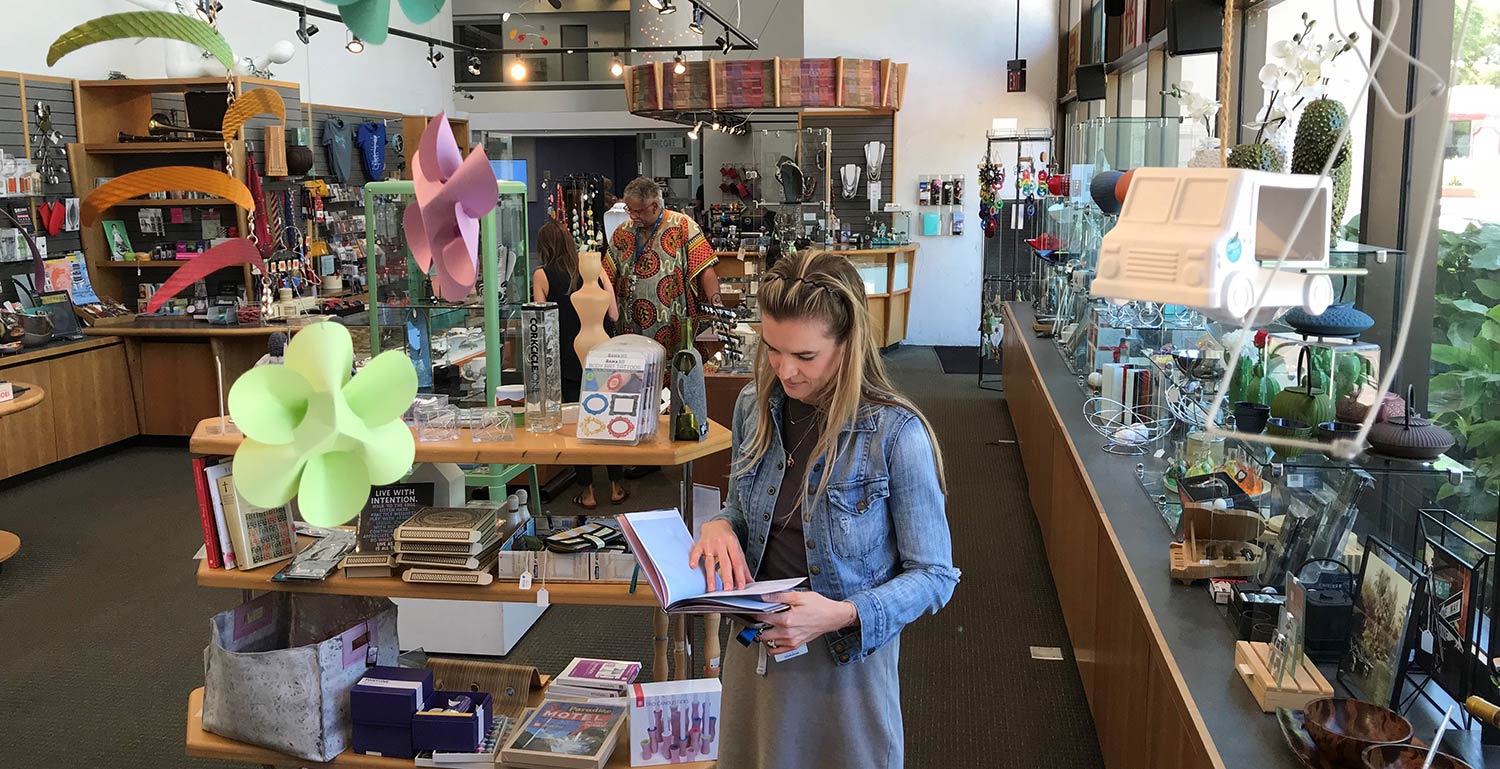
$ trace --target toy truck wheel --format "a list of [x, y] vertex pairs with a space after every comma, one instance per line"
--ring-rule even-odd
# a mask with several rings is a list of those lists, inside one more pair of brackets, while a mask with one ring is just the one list
[[1233, 318], [1244, 318], [1255, 305], [1255, 284], [1245, 273], [1233, 273], [1226, 278], [1223, 288], [1223, 307]]
[[1330, 276], [1325, 275], [1313, 275], [1307, 277], [1303, 287], [1303, 309], [1307, 312], [1314, 315], [1320, 315], [1333, 303], [1335, 296]]

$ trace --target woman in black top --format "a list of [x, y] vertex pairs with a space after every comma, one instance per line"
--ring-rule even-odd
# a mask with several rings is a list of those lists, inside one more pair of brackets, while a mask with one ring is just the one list
[[[581, 329], [581, 322], [569, 296], [581, 286], [578, 251], [571, 234], [554, 220], [548, 220], [537, 234], [537, 249], [543, 266], [534, 271], [532, 278], [532, 299], [537, 302], [555, 302], [559, 309], [559, 321], [562, 385], [562, 395], [565, 402], [578, 402], [582, 377], [582, 364], [574, 349], [574, 342]], [[592, 466], [576, 466], [577, 480], [582, 489], [574, 498], [574, 503], [587, 510], [597, 509]], [[630, 496], [621, 484], [621, 467], [609, 465], [606, 469], [611, 485], [611, 504], [622, 504]], [[618, 303], [607, 275], [601, 272], [600, 282], [612, 298], [603, 324], [607, 334], [614, 334], [613, 325], [619, 314]]]

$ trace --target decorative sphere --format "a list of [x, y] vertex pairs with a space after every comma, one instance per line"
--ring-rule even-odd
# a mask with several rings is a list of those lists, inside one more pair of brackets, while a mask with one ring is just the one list
[[1114, 194], [1118, 202], [1122, 205], [1125, 201], [1130, 184], [1133, 178], [1134, 168], [1124, 172], [1116, 182], [1114, 190]]
[[1123, 173], [1119, 171], [1103, 171], [1093, 176], [1090, 185], [1090, 194], [1093, 200], [1104, 214], [1118, 214], [1120, 207], [1120, 202], [1115, 196], [1115, 185]]

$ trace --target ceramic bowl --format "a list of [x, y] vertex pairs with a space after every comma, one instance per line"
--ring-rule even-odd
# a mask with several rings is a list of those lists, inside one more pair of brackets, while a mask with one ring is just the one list
[[[1366, 769], [1422, 769], [1428, 749], [1409, 745], [1377, 745], [1368, 748], [1362, 753], [1363, 765]], [[1437, 752], [1431, 765], [1431, 769], [1472, 769], [1469, 764], [1447, 754]]]
[[1180, 371], [1190, 377], [1204, 381], [1217, 379], [1222, 375], [1224, 368], [1224, 360], [1216, 354], [1210, 354], [1196, 348], [1177, 349], [1171, 353], [1175, 363]]
[[1338, 421], [1326, 421], [1318, 424], [1316, 428], [1316, 434], [1320, 441], [1331, 442], [1337, 439], [1352, 439], [1357, 436], [1361, 428], [1361, 424]]
[[1269, 406], [1253, 401], [1242, 401], [1234, 403], [1233, 412], [1235, 419], [1236, 431], [1254, 434], [1262, 433], [1265, 429], [1269, 415]]
[[[1297, 420], [1280, 417], [1270, 417], [1266, 423], [1266, 432], [1271, 435], [1299, 439], [1306, 439], [1312, 436], [1312, 427], [1306, 423]], [[1302, 455], [1304, 449], [1278, 446], [1275, 449], [1276, 456], [1285, 461], [1296, 459]]]
[[1303, 710], [1306, 730], [1320, 752], [1347, 766], [1354, 767], [1361, 766], [1362, 755], [1370, 746], [1400, 744], [1409, 741], [1413, 735], [1412, 726], [1406, 719], [1388, 708], [1349, 698], [1322, 698], [1308, 703]]

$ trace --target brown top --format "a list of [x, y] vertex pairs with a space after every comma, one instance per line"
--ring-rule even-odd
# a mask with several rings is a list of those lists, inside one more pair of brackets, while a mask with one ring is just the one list
[[782, 444], [786, 452], [786, 469], [774, 508], [770, 531], [757, 580], [775, 580], [808, 576], [807, 551], [804, 534], [804, 524], [810, 516], [810, 506], [805, 504], [799, 507], [798, 502], [804, 499], [810, 458], [817, 442], [818, 410], [814, 407], [787, 396], [783, 411]]

